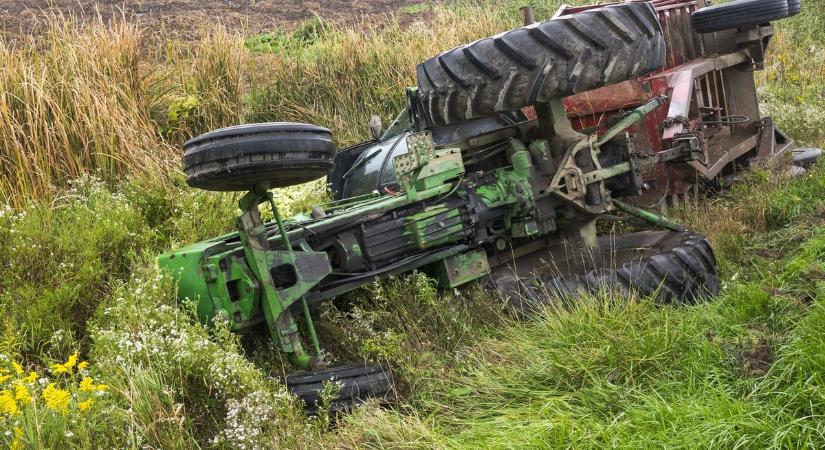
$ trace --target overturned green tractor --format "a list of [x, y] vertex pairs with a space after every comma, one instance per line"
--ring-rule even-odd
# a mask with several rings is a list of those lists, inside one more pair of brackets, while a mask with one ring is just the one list
[[[561, 99], [578, 93], [645, 76], [666, 66], [666, 44], [652, 3], [633, 2], [589, 9], [528, 26], [448, 51], [419, 66], [419, 87], [407, 90], [407, 107], [385, 133], [374, 130], [375, 140], [338, 154], [328, 129], [293, 123], [263, 123], [224, 128], [197, 137], [185, 144], [184, 171], [191, 186], [214, 191], [246, 191], [239, 203], [238, 231], [160, 255], [158, 264], [177, 279], [179, 298], [196, 299], [198, 316], [205, 324], [221, 317], [238, 333], [265, 326], [297, 371], [286, 378], [288, 387], [315, 409], [325, 381], [335, 379], [342, 387], [339, 398], [343, 406], [370, 397], [392, 396], [392, 379], [386, 367], [361, 363], [329, 369], [321, 358], [321, 342], [313, 326], [310, 305], [342, 295], [382, 277], [418, 269], [436, 278], [441, 287], [454, 288], [473, 282], [490, 283], [521, 313], [555, 295], [607, 288], [651, 296], [662, 302], [690, 302], [714, 296], [719, 290], [714, 255], [706, 239], [664, 218], [632, 205], [650, 183], [642, 177], [658, 167], [679, 167], [707, 158], [698, 133], [688, 130], [641, 148], [635, 130], [673, 105], [666, 94], [651, 95], [611, 119], [585, 129], [575, 129]], [[327, 176], [339, 199], [292, 218], [282, 219], [277, 209], [277, 189], [313, 180]], [[639, 218], [663, 229], [599, 237], [595, 221], [606, 216]], [[357, 196], [347, 183], [362, 182], [371, 166], [369, 183], [391, 178]], [[274, 221], [262, 221], [261, 206], [274, 212]], [[522, 111], [531, 106], [532, 119]]]

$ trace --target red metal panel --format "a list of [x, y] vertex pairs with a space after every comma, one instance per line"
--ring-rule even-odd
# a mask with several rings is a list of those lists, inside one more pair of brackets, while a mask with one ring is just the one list
[[564, 99], [564, 105], [570, 116], [579, 117], [624, 109], [638, 105], [652, 97], [650, 93], [644, 90], [639, 80], [629, 80], [627, 81], [574, 95]]

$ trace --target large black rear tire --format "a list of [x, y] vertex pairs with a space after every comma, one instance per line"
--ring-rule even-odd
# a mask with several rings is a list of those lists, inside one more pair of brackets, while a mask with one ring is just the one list
[[498, 286], [509, 298], [510, 303], [518, 310], [525, 311], [552, 298], [606, 290], [622, 295], [637, 294], [651, 297], [662, 303], [693, 303], [716, 296], [720, 292], [716, 260], [710, 244], [704, 236], [691, 232], [657, 231], [645, 231], [612, 237], [608, 236], [600, 238], [600, 246], [603, 253], [600, 268], [580, 270], [582, 263], [581, 255], [557, 258], [548, 257], [550, 264], [543, 267], [537, 267], [533, 276], [520, 277], [502, 276], [497, 281]]
[[696, 32], [705, 33], [758, 25], [787, 17], [792, 14], [791, 10], [799, 11], [800, 3], [795, 0], [736, 0], [731, 2], [703, 8], [691, 14], [692, 27]]
[[432, 126], [446, 125], [494, 115], [499, 112], [510, 111], [641, 76], [662, 67], [665, 62], [665, 44], [660, 23], [650, 3], [629, 3], [594, 9], [519, 28], [449, 50], [418, 65], [417, 70], [418, 85], [426, 117]]
[[187, 182], [192, 187], [215, 191], [249, 191], [257, 184], [267, 184], [269, 188], [284, 187], [311, 181], [325, 176], [333, 170], [336, 148], [328, 129], [312, 125], [297, 123], [261, 123], [228, 127], [209, 132], [192, 139], [184, 145], [183, 168]]

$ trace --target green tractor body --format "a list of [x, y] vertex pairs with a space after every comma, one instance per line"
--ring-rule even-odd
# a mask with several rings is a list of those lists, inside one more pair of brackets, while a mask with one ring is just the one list
[[[632, 173], [637, 164], [622, 145], [614, 145], [616, 165], [601, 166], [598, 149], [662, 103], [662, 97], [646, 103], [600, 136], [583, 136], [565, 127], [558, 104], [546, 111], [559, 124], [551, 137], [570, 143], [564, 147], [540, 137], [529, 138], [536, 124], [496, 131], [489, 138], [503, 143], [495, 166], [487, 171], [478, 168], [468, 173], [461, 148], [437, 148], [428, 129], [406, 135], [407, 152], [393, 157], [393, 167], [400, 189], [392, 195], [369, 195], [318, 206], [312, 217], [305, 214], [281, 222], [272, 193], [263, 186], [256, 186], [241, 199], [236, 232], [161, 255], [157, 263], [176, 278], [179, 298], [197, 301], [198, 317], [206, 324], [220, 317], [228, 321], [233, 331], [241, 332], [266, 321], [273, 336], [299, 367], [310, 367], [313, 358], [305, 351], [293, 315], [303, 314], [308, 320], [313, 347], [320, 347], [309, 317], [308, 305], [354, 290], [378, 277], [420, 268], [438, 279], [439, 286], [456, 287], [488, 275], [492, 268], [509, 263], [514, 254], [528, 253], [554, 239], [572, 234], [581, 239], [581, 251], [594, 252], [596, 234], [586, 225], [614, 208], [613, 200], [605, 186], [607, 179]], [[271, 206], [277, 220], [263, 223], [258, 206], [263, 202]], [[587, 160], [591, 170], [585, 174], [575, 160]]]
[[[297, 370], [312, 370], [287, 379], [287, 384], [308, 402], [316, 401], [326, 379], [342, 380], [347, 398], [385, 393], [391, 383], [380, 367], [324, 369], [320, 341], [312, 321], [311, 306], [366, 285], [378, 278], [420, 269], [436, 279], [440, 287], [453, 288], [473, 282], [488, 282], [518, 308], [548, 292], [561, 294], [616, 287], [668, 302], [689, 302], [718, 293], [715, 258], [707, 240], [662, 217], [634, 206], [631, 201], [648, 188], [650, 173], [674, 173], [709, 162], [704, 134], [727, 128], [743, 133], [730, 118], [707, 125], [682, 115], [684, 91], [647, 75], [665, 66], [665, 42], [653, 3], [634, 2], [591, 8], [481, 40], [444, 53], [418, 66], [419, 87], [407, 90], [407, 107], [382, 137], [373, 129], [374, 140], [338, 154], [328, 129], [293, 123], [252, 124], [215, 130], [186, 143], [183, 166], [190, 186], [217, 191], [244, 191], [235, 232], [165, 253], [158, 258], [158, 265], [176, 279], [179, 299], [196, 302], [198, 318], [205, 324], [222, 319], [237, 333], [264, 326]], [[562, 99], [625, 81], [652, 87], [609, 116], [574, 128]], [[328, 176], [336, 200], [284, 221], [276, 206], [276, 189]], [[619, 212], [667, 231], [630, 233], [615, 239], [596, 236], [596, 220]], [[261, 216], [261, 204], [271, 209], [275, 219], [265, 223]], [[670, 180], [665, 176], [658, 188], [668, 192]], [[688, 78], [673, 75], [667, 83], [680, 83]], [[303, 317], [306, 326], [299, 328], [296, 317]], [[620, 34], [616, 39], [606, 39], [607, 32]], [[648, 137], [660, 127], [662, 137]], [[612, 99], [601, 89], [598, 98]], [[529, 106], [535, 118], [522, 112]]]

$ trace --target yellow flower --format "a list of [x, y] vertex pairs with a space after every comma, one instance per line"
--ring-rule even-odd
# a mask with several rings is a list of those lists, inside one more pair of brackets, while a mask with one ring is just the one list
[[22, 381], [18, 381], [15, 385], [15, 399], [19, 401], [24, 404], [31, 401], [31, 396], [28, 390]]
[[92, 404], [95, 401], [92, 399], [90, 399], [83, 402], [79, 402], [78, 405], [80, 411], [84, 411], [90, 408]]
[[81, 361], [77, 366], [78, 370], [82, 370], [88, 367], [89, 365], [90, 364], [86, 361]]
[[78, 352], [76, 351], [71, 355], [70, 355], [66, 362], [62, 364], [52, 364], [51, 369], [53, 374], [59, 374], [66, 373], [71, 374], [73, 369], [77, 362], [78, 358]]
[[15, 371], [18, 376], [23, 374], [24, 372], [23, 366], [20, 364], [16, 362], [12, 362], [13, 368], [14, 366]]
[[39, 377], [37, 373], [33, 371], [29, 373], [28, 377], [25, 378], [26, 383], [33, 383], [37, 381]]
[[0, 383], [4, 383], [6, 381], [11, 378], [11, 375], [1, 375], [0, 378]]
[[92, 392], [96, 391], [101, 392], [107, 390], [108, 386], [104, 384], [95, 385], [91, 377], [85, 377], [79, 384], [79, 390], [86, 392]]
[[60, 389], [56, 387], [55, 383], [50, 383], [43, 391], [41, 395], [44, 399], [48, 408], [57, 411], [66, 412], [68, 409], [68, 405], [72, 395], [66, 390]]
[[14, 398], [8, 390], [3, 390], [0, 394], [0, 412], [10, 416], [16, 414], [18, 411], [17, 405]]
[[94, 391], [94, 386], [92, 378], [88, 377], [85, 377], [79, 384], [79, 389], [82, 391], [89, 392]]
[[56, 375], [56, 374], [69, 373], [71, 372], [71, 369], [66, 367], [62, 364], [52, 364], [51, 369], [52, 373]]
[[19, 450], [21, 449], [20, 438], [21, 438], [23, 434], [23, 430], [22, 429], [18, 427], [14, 427], [14, 432], [15, 438], [10, 445], [10, 450]]
[[75, 365], [77, 363], [78, 357], [79, 356], [77, 351], [75, 351], [68, 359], [64, 366], [65, 367], [71, 370]]

